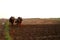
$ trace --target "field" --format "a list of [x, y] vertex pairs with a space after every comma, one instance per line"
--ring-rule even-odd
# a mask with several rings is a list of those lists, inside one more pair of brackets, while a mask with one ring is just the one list
[[[46, 20], [42, 19], [29, 19], [25, 20], [25, 18], [22, 23], [21, 27], [17, 27], [16, 25], [13, 26], [9, 25], [9, 32], [12, 39], [13, 40], [60, 40], [60, 22], [55, 20], [45, 19]], [[5, 28], [4, 25], [0, 25], [0, 40], [5, 40], [6, 38], [5, 39], [5, 34], [4, 31], [5, 33], [4, 28]]]

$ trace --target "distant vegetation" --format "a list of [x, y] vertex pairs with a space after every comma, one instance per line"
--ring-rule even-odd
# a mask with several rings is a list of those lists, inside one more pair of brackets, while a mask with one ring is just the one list
[[60, 21], [60, 18], [50, 18], [48, 19]]

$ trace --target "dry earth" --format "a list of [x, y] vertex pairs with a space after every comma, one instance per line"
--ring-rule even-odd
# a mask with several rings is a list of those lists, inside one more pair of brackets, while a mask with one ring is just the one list
[[33, 18], [29, 19], [23, 19], [22, 25], [23, 24], [24, 25], [28, 25], [39, 24], [60, 24], [60, 21], [48, 19], [44, 19], [36, 18]]
[[[10, 35], [13, 40], [60, 40], [60, 21], [53, 20], [47, 19], [41, 19], [37, 18], [39, 19], [33, 18], [35, 19], [23, 19], [22, 26], [20, 27], [15, 26], [17, 25], [11, 26], [10, 24], [9, 28], [10, 26]], [[6, 20], [0, 20], [0, 40], [5, 40], [4, 29], [4, 25], [1, 24], [4, 22], [6, 22]]]

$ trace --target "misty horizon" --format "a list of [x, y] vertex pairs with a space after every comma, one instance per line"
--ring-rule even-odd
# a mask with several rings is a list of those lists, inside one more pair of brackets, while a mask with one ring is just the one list
[[60, 0], [0, 0], [0, 18], [11, 18], [9, 17], [14, 16], [16, 18], [20, 16], [20, 17], [25, 18], [60, 18]]

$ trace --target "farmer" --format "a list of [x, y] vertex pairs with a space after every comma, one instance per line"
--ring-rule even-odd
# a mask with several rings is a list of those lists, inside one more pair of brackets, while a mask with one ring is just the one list
[[11, 16], [9, 20], [9, 21], [12, 25], [13, 26], [15, 19], [15, 18]]
[[16, 20], [17, 25], [19, 26], [20, 25], [21, 26], [22, 21], [22, 17], [18, 17]]

